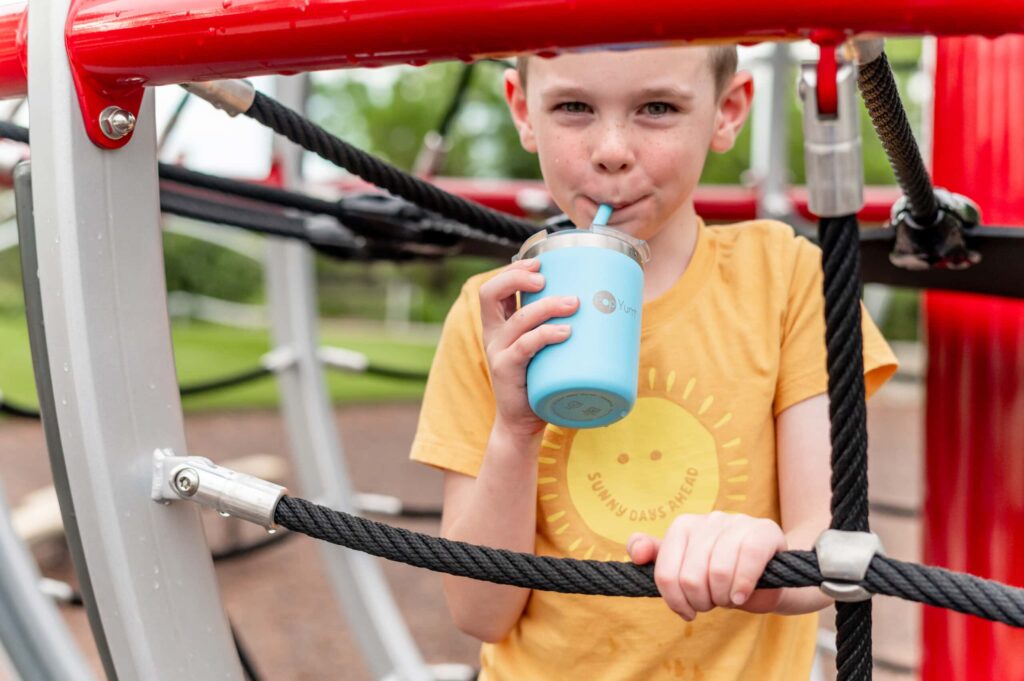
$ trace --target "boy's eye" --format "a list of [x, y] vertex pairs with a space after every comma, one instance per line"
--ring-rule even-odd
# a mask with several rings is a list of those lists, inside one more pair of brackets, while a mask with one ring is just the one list
[[558, 110], [573, 114], [578, 114], [590, 112], [590, 107], [585, 103], [577, 101], [573, 101], [571, 102], [565, 102], [558, 104], [555, 108]]
[[651, 116], [658, 117], [677, 111], [678, 109], [672, 105], [665, 102], [649, 102], [643, 106], [644, 113]]

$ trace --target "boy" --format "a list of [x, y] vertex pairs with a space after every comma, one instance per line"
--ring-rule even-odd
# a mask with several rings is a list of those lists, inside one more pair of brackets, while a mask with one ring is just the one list
[[[653, 256], [645, 271], [638, 401], [626, 419], [605, 428], [575, 431], [548, 426], [534, 415], [526, 402], [525, 371], [530, 358], [545, 345], [565, 341], [578, 299], [545, 298], [515, 311], [515, 292], [542, 290], [544, 283], [537, 261], [523, 261], [469, 280], [449, 314], [428, 383], [412, 458], [445, 469], [443, 537], [543, 555], [655, 563], [655, 579], [663, 599], [624, 599], [552, 594], [444, 576], [447, 602], [459, 629], [484, 641], [481, 657], [483, 681], [702, 679], [708, 681], [808, 679], [815, 641], [818, 611], [829, 603], [818, 589], [753, 590], [772, 554], [787, 549], [809, 549], [829, 521], [829, 446], [820, 252], [786, 226], [766, 220], [708, 229], [695, 213], [693, 196], [707, 153], [730, 150], [749, 112], [753, 89], [750, 74], [737, 73], [734, 47], [683, 47], [563, 55], [552, 59], [531, 58], [506, 75], [506, 98], [524, 148], [537, 153], [546, 184], [558, 206], [580, 227], [588, 225], [602, 202], [615, 207], [610, 225], [649, 242]], [[869, 395], [895, 371], [895, 358], [865, 315], [865, 378]]]

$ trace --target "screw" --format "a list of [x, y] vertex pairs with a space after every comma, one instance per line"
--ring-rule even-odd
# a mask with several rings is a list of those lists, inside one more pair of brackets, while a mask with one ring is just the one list
[[131, 112], [116, 106], [108, 106], [100, 113], [99, 122], [101, 130], [106, 137], [112, 140], [119, 140], [125, 137], [131, 133], [135, 127], [136, 119]]
[[176, 473], [174, 479], [174, 487], [178, 494], [183, 497], [191, 497], [198, 491], [199, 485], [199, 474], [195, 469], [189, 468], [183, 468]]

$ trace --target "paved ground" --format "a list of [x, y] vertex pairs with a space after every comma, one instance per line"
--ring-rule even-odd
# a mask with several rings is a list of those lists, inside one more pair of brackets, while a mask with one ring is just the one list
[[[225, 606], [265, 680], [322, 681], [340, 679], [359, 681], [370, 678], [361, 661], [349, 628], [332, 607], [326, 607], [329, 591], [312, 541], [298, 536], [257, 555], [217, 565]], [[440, 499], [440, 474], [405, 459], [416, 421], [417, 405], [342, 408], [336, 412], [357, 489], [396, 495], [411, 504], [436, 505]], [[921, 389], [913, 383], [891, 384], [872, 402], [870, 412], [872, 452], [872, 495], [874, 500], [915, 510], [921, 503], [920, 465]], [[453, 629], [444, 607], [437, 574], [387, 563], [384, 570], [411, 630], [428, 661], [475, 663], [478, 644]], [[187, 419], [188, 442], [192, 452], [220, 459], [255, 453], [285, 454], [287, 447], [281, 421], [275, 413], [259, 412], [193, 416]], [[6, 421], [0, 424], [0, 471], [10, 504], [17, 505], [29, 492], [50, 482], [44, 444], [37, 424]], [[917, 608], [881, 598], [876, 606], [875, 650], [882, 663], [876, 678], [880, 681], [913, 681], [917, 675], [899, 670], [913, 670], [919, 662]], [[892, 557], [917, 560], [920, 537], [917, 518], [882, 517], [872, 519]], [[206, 519], [210, 543], [215, 546], [261, 537], [261, 531], [213, 516]], [[63, 612], [82, 648], [99, 669], [83, 612], [68, 607]], [[63, 551], [44, 548], [37, 551], [47, 574], [72, 581], [72, 572]], [[436, 534], [436, 522], [420, 520], [403, 525]], [[8, 681], [0, 668], [0, 681]]]

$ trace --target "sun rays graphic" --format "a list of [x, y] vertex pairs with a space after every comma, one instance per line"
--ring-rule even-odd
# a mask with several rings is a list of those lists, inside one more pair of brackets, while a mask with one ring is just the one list
[[703, 394], [696, 379], [679, 380], [675, 371], [669, 371], [662, 380], [654, 368], [643, 371], [636, 406], [626, 419], [601, 429], [571, 430], [549, 425], [541, 442], [538, 482], [539, 523], [545, 526], [546, 534], [563, 555], [587, 559], [628, 560], [623, 548], [631, 533], [638, 531], [662, 537], [674, 517], [681, 514], [739, 510], [747, 499], [750, 461], [744, 456], [741, 439], [734, 434], [733, 413], [720, 407], [712, 394]]

